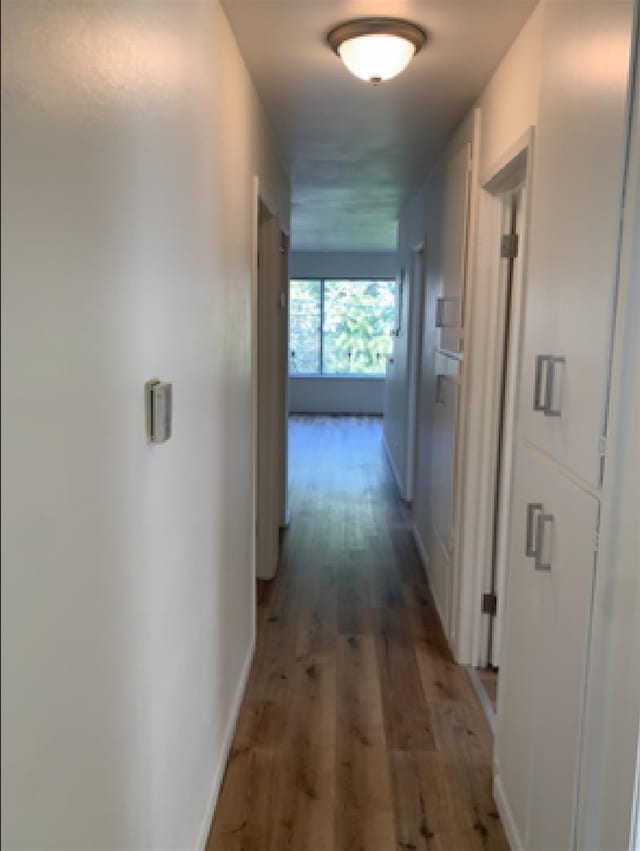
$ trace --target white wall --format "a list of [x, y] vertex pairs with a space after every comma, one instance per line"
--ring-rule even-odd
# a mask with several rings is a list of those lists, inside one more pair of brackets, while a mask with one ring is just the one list
[[[251, 398], [250, 353], [252, 175], [259, 172], [271, 206], [287, 217], [288, 186], [273, 152], [264, 119], [227, 23], [218, 3], [44, 3], [19, 0], [2, 6], [2, 500], [2, 843], [4, 848], [194, 848], [206, 835], [234, 706], [252, 646], [254, 625], [251, 541]], [[163, 447], [145, 444], [143, 384], [154, 375], [174, 382], [174, 437]]]
[[380, 251], [376, 252], [365, 252], [293, 251], [290, 255], [289, 268], [290, 278], [368, 278], [375, 279], [395, 278], [397, 273], [397, 256], [395, 252]]
[[640, 848], [640, 667], [636, 659], [640, 638], [640, 530], [638, 526], [640, 499], [640, 342], [637, 322], [640, 317], [640, 80], [636, 79], [634, 123], [630, 151], [620, 269], [620, 275], [611, 383], [610, 417], [608, 427], [608, 449], [603, 485], [600, 550], [594, 596], [594, 612], [587, 686], [580, 811], [581, 821], [578, 847], [591, 851], [603, 848]]
[[364, 377], [347, 377], [315, 376], [308, 378], [291, 377], [289, 381], [289, 409], [291, 414], [357, 414], [382, 415], [384, 398], [384, 378]]

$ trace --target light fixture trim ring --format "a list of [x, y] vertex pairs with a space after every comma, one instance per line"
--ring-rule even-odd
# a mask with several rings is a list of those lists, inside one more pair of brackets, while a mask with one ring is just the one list
[[387, 17], [372, 17], [351, 20], [338, 25], [327, 34], [327, 43], [334, 53], [339, 56], [339, 48], [345, 41], [358, 37], [372, 35], [390, 35], [402, 38], [412, 43], [415, 49], [414, 55], [418, 53], [427, 41], [427, 32], [420, 26], [407, 20]]

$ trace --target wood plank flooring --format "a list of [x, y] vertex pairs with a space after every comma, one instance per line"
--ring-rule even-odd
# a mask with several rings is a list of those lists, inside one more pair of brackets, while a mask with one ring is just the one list
[[492, 736], [467, 673], [453, 662], [441, 629], [424, 572], [411, 535], [409, 513], [399, 498], [381, 443], [381, 421], [374, 418], [293, 418], [290, 424], [290, 495], [291, 525], [283, 540], [283, 557], [276, 580], [259, 586], [257, 649], [206, 851], [471, 851], [508, 848], [491, 794]]

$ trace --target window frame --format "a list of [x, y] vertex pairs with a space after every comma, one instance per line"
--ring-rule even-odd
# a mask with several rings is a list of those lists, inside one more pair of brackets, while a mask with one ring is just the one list
[[[289, 278], [288, 302], [290, 307], [291, 281], [320, 282], [320, 314], [319, 335], [320, 335], [318, 356], [320, 368], [320, 372], [308, 373], [293, 373], [289, 372], [290, 356], [290, 314], [288, 319], [287, 342], [287, 374], [289, 379], [327, 379], [350, 380], [380, 380], [385, 378], [386, 372], [374, 373], [324, 373], [324, 331], [325, 285], [327, 281], [372, 282], [394, 283], [395, 312], [398, 308], [398, 282], [397, 277], [385, 277], [355, 276], [351, 275], [342, 277], [336, 276], [297, 276]], [[393, 336], [393, 328], [389, 335]]]

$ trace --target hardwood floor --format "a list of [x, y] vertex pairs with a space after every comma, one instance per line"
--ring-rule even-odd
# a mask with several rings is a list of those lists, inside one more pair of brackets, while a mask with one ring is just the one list
[[470, 851], [508, 848], [491, 793], [492, 736], [467, 673], [454, 663], [447, 647], [410, 529], [409, 513], [399, 498], [381, 443], [381, 422], [373, 418], [293, 418], [290, 425], [290, 528], [283, 539], [283, 557], [276, 580], [259, 588], [257, 650], [207, 847], [208, 851], [424, 851]]

